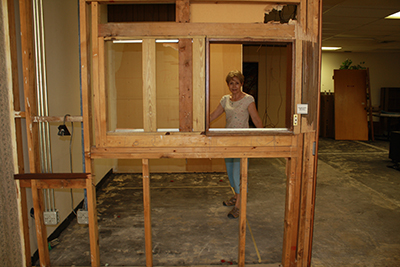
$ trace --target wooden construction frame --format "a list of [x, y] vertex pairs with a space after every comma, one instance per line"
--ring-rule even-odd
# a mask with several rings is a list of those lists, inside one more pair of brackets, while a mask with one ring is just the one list
[[[249, 158], [285, 158], [287, 180], [285, 205], [284, 236], [281, 262], [283, 266], [310, 266], [313, 230], [316, 181], [318, 122], [321, 52], [321, 22], [322, 0], [227, 0], [223, 1], [205, 0], [79, 0], [81, 64], [85, 167], [84, 177], [61, 175], [51, 179], [45, 174], [38, 174], [37, 122], [45, 120], [56, 120], [60, 118], [41, 118], [36, 115], [36, 103], [30, 103], [28, 99], [34, 99], [34, 63], [29, 56], [32, 52], [32, 26], [30, 0], [20, 0], [22, 49], [24, 77], [25, 115], [28, 132], [29, 159], [31, 176], [16, 176], [22, 189], [32, 187], [35, 210], [41, 210], [43, 200], [39, 189], [67, 187], [88, 189], [90, 250], [92, 266], [100, 266], [99, 243], [92, 160], [100, 158], [125, 159], [142, 159], [146, 262], [147, 267], [153, 266], [152, 249], [149, 159], [172, 158], [240, 158], [242, 167], [241, 174], [241, 196], [242, 206], [240, 211], [238, 265], [245, 266], [246, 205], [247, 197], [247, 162]], [[289, 101], [291, 108], [290, 121], [296, 116], [297, 122], [285, 131], [262, 131], [254, 134], [233, 132], [212, 134], [208, 131], [210, 108], [206, 104], [209, 85], [209, 68], [205, 62], [208, 57], [207, 40], [247, 40], [280, 41], [292, 44], [290, 85], [292, 89]], [[105, 65], [105, 41], [135, 38], [143, 40], [142, 66], [143, 94], [146, 98], [143, 108], [144, 132], [107, 132]], [[157, 132], [156, 107], [155, 42], [156, 38], [179, 38], [179, 115], [179, 132]], [[270, 6], [292, 4], [297, 5], [298, 20], [284, 24], [272, 23], [190, 23], [190, 3], [262, 3]], [[176, 22], [138, 23], [105, 23], [101, 21], [100, 6], [114, 3], [176, 3]], [[41, 266], [50, 266], [46, 238], [46, 230], [41, 213], [36, 211], [35, 218]], [[308, 114], [296, 114], [297, 104], [308, 104]]]

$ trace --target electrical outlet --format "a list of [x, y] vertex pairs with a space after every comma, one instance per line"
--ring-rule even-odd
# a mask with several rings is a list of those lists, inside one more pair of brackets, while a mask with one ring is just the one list
[[44, 221], [45, 225], [57, 225], [59, 222], [59, 215], [57, 210], [55, 211], [46, 211], [43, 213]]
[[87, 210], [79, 209], [77, 212], [77, 220], [78, 224], [86, 224], [90, 223], [88, 221], [88, 212]]
[[296, 126], [298, 125], [298, 114], [294, 114], [293, 119], [293, 125]]

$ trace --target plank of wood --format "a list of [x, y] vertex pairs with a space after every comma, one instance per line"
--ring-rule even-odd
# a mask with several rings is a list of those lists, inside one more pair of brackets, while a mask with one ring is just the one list
[[193, 131], [201, 132], [205, 131], [205, 82], [205, 38], [193, 38], [193, 102], [197, 104], [193, 104]]
[[235, 158], [245, 157], [254, 158], [290, 157], [295, 157], [297, 154], [297, 147], [203, 147], [181, 147], [159, 148], [155, 147], [153, 148], [92, 148], [92, 158], [108, 158], [131, 159], [140, 159], [144, 157], [153, 159], [158, 158], [228, 158], [226, 157]]
[[188, 0], [176, 0], [175, 5], [176, 3], [176, 22], [182, 23], [186, 23], [190, 22], [190, 1]]
[[196, 147], [219, 146], [236, 146], [239, 144], [244, 147], [263, 146], [292, 146], [296, 141], [296, 137], [292, 135], [271, 136], [267, 135], [259, 136], [242, 136], [238, 135], [216, 136], [210, 137], [203, 134], [186, 134], [188, 133], [180, 134], [160, 134], [121, 135], [108, 135], [108, 140], [107, 147], [125, 147], [129, 148], [134, 147], [181, 147], [185, 146]]
[[284, 231], [284, 237], [282, 255], [282, 266], [296, 266], [297, 241], [298, 231], [298, 221], [299, 215], [301, 179], [302, 163], [303, 134], [298, 134], [298, 153], [297, 157], [287, 158], [286, 171], [287, 178], [286, 193], [285, 208]]
[[81, 122], [83, 121], [83, 117], [81, 116], [66, 116], [64, 121], [64, 116], [35, 116], [31, 119], [33, 119], [33, 122]]
[[297, 253], [297, 260], [298, 266], [309, 266], [309, 258], [312, 242], [312, 233], [311, 233], [313, 222], [313, 214], [315, 203], [315, 187], [314, 189], [316, 176], [314, 174], [315, 162], [313, 152], [313, 145], [316, 140], [316, 132], [309, 132], [304, 134], [304, 144], [301, 181], [300, 206], [298, 238], [297, 242], [298, 246]]
[[25, 107], [27, 135], [27, 144], [29, 148], [28, 152], [30, 172], [37, 172], [39, 169], [39, 152], [38, 129], [38, 125], [32, 122], [32, 116], [36, 116], [37, 108], [35, 89], [35, 69], [34, 60], [31, 60], [34, 56], [32, 24], [33, 18], [32, 19], [33, 10], [31, 1], [25, 0], [19, 0], [20, 14], [26, 14], [20, 17], [21, 48], [22, 50], [22, 63], [24, 87]]
[[144, 128], [145, 132], [154, 132], [157, 130], [156, 111], [156, 54], [155, 39], [150, 38], [148, 39], [144, 39], [142, 45], [142, 49], [143, 89], [143, 120]]
[[100, 24], [98, 30], [99, 30], [98, 34], [102, 37], [116, 37], [149, 36], [154, 36], [169, 37], [173, 36], [177, 37], [200, 36], [238, 38], [255, 38], [274, 39], [291, 40], [295, 38], [295, 25], [290, 24], [268, 24], [224, 23], [187, 23], [165, 22], [158, 22], [156, 23], [114, 23]]
[[317, 116], [319, 112], [318, 108], [319, 102], [319, 86], [317, 82], [320, 72], [318, 44], [314, 42], [310, 41], [303, 41], [302, 61], [303, 65], [302, 80], [302, 103], [308, 103], [308, 114], [301, 115], [302, 122], [301, 123], [301, 132], [312, 132], [316, 131], [318, 123]]
[[94, 126], [95, 136], [95, 142], [96, 146], [102, 146], [101, 139], [101, 109], [99, 79], [100, 79], [99, 74], [100, 69], [99, 62], [98, 24], [99, 24], [100, 16], [99, 6], [97, 2], [91, 2], [91, 36], [92, 44], [91, 42], [92, 60], [92, 82], [93, 94], [94, 114], [95, 128]]
[[88, 178], [90, 174], [88, 173], [26, 173], [24, 174], [16, 174], [14, 175], [14, 179], [19, 180], [38, 180], [42, 179], [46, 180], [47, 179], [88, 179]]
[[246, 222], [247, 200], [248, 168], [248, 158], [241, 158], [240, 163], [241, 168], [240, 181], [240, 207], [239, 226], [239, 230], [238, 263], [238, 267], [245, 267], [245, 251], [246, 229]]
[[85, 0], [80, 0], [79, 4], [80, 16], [80, 39], [81, 61], [81, 67], [82, 95], [82, 112], [83, 124], [84, 152], [86, 156], [90, 152], [90, 148], [92, 143], [92, 132], [91, 114], [92, 110], [91, 105], [91, 81], [89, 73], [91, 66], [91, 60], [89, 56], [90, 47], [90, 29], [88, 21], [89, 15], [89, 7]]
[[147, 267], [153, 267], [152, 245], [152, 241], [151, 218], [151, 214], [150, 191], [150, 181], [149, 164], [148, 159], [142, 159], [143, 187], [143, 195], [144, 217], [145, 239], [146, 264]]
[[179, 130], [182, 132], [191, 132], [193, 129], [193, 86], [192, 63], [192, 39], [186, 38], [184, 39], [179, 39]]
[[[294, 104], [294, 110], [293, 114], [297, 113], [297, 105], [302, 103], [302, 72], [303, 74], [302, 63], [303, 60], [302, 55], [302, 42], [300, 41], [296, 41], [295, 44], [295, 60], [294, 87], [295, 85], [294, 92]], [[293, 125], [293, 130], [294, 134], [299, 134], [301, 130], [301, 120], [299, 116], [298, 119], [298, 125]]]
[[96, 202], [96, 193], [95, 182], [92, 176], [90, 174], [89, 179], [86, 179], [87, 204], [88, 205], [89, 237], [90, 241], [91, 261], [91, 266], [95, 267], [96, 266], [100, 266], [99, 240], [98, 229], [97, 213]]
[[32, 192], [33, 206], [35, 211], [34, 215], [35, 219], [36, 233], [37, 242], [39, 254], [40, 264], [42, 266], [50, 266], [49, 250], [48, 246], [47, 237], [47, 231], [44, 222], [43, 211], [44, 213], [43, 200], [43, 193], [41, 189], [38, 189], [36, 180], [32, 180]]
[[[36, 187], [39, 189], [59, 189], [66, 188], [81, 189], [86, 188], [86, 179], [73, 179], [75, 180], [67, 179], [48, 179], [44, 180], [36, 180]], [[25, 187], [31, 187], [33, 183], [29, 180], [25, 180], [24, 183], [20, 183]]]
[[99, 135], [101, 145], [105, 145], [106, 141], [107, 123], [107, 115], [106, 90], [105, 80], [106, 74], [105, 67], [106, 69], [105, 56], [105, 43], [104, 38], [99, 37], [98, 40], [98, 64], [99, 77], [98, 75], [99, 83], [99, 97], [98, 101], [99, 107], [99, 116], [100, 114], [99, 123], [99, 127], [100, 137]]
[[[234, 3], [249, 3], [247, 4], [256, 3], [277, 3], [277, 1], [275, 0], [190, 0], [190, 2], [199, 3], [205, 3], [209, 2], [210, 3], [227, 3], [225, 4]], [[178, 0], [114, 0], [111, 2], [115, 4], [120, 3], [174, 3]], [[289, 3], [296, 4], [300, 3], [300, 0], [285, 0], [284, 3]], [[110, 0], [96, 0], [97, 2], [102, 3], [110, 3]], [[93, 2], [93, 0], [84, 0], [87, 2]]]

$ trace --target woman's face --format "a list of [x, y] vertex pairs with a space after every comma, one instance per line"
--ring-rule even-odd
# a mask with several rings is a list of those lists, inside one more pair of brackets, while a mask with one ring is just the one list
[[243, 84], [240, 82], [239, 78], [235, 77], [234, 77], [229, 81], [228, 85], [229, 89], [233, 95], [234, 94], [240, 92], [241, 92], [241, 88]]

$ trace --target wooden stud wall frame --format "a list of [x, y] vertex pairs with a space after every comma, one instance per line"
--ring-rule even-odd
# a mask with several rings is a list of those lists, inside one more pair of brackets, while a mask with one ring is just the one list
[[[225, 0], [220, 1], [212, 0], [79, 0], [82, 93], [85, 165], [86, 179], [72, 182], [66, 177], [64, 182], [87, 188], [91, 205], [89, 221], [90, 249], [92, 266], [100, 266], [99, 243], [96, 208], [96, 198], [92, 176], [92, 160], [100, 158], [125, 159], [142, 159], [145, 233], [146, 266], [153, 266], [152, 251], [149, 159], [170, 158], [241, 158], [242, 206], [240, 217], [238, 263], [240, 267], [245, 265], [244, 251], [245, 243], [247, 186], [247, 159], [252, 158], [286, 158], [286, 173], [287, 177], [282, 262], [282, 266], [310, 266], [314, 216], [318, 137], [320, 69], [321, 23], [322, 0]], [[297, 116], [297, 123], [292, 125], [285, 131], [253, 134], [243, 133], [207, 134], [210, 110], [207, 101], [209, 69], [205, 61], [209, 55], [207, 49], [207, 40], [217, 40], [276, 41], [290, 43], [290, 93], [290, 117]], [[120, 39], [142, 39], [143, 94], [146, 98], [143, 112], [144, 132], [107, 132], [105, 73], [106, 74], [105, 41]], [[179, 38], [179, 128], [180, 132], [157, 132], [156, 110], [154, 105], [156, 96], [155, 55], [155, 42], [156, 38]], [[273, 9], [278, 5], [297, 4], [297, 20], [286, 23], [223, 23], [209, 22], [205, 23], [191, 22], [190, 9], [192, 3], [236, 3], [262, 4]], [[176, 3], [176, 22], [110, 23], [101, 21], [100, 6], [114, 3]], [[36, 104], [27, 102], [25, 116], [28, 129], [33, 129], [28, 135], [30, 171], [37, 174], [38, 151], [36, 142], [37, 132], [36, 121], [42, 119], [37, 117], [33, 108]], [[31, 21], [28, 0], [20, 0], [22, 50], [31, 51]], [[31, 73], [32, 58], [23, 57], [24, 87], [25, 99], [32, 98], [35, 77]], [[44, 235], [40, 235], [39, 252], [41, 266], [50, 266]], [[297, 104], [308, 104], [308, 115], [295, 114]], [[32, 187], [37, 188], [45, 186], [37, 177], [30, 182]], [[37, 232], [42, 232], [44, 227], [42, 218], [38, 217], [36, 224]], [[42, 201], [40, 194], [35, 197], [35, 205], [40, 206]], [[53, 182], [54, 186], [63, 186], [58, 182]]]

